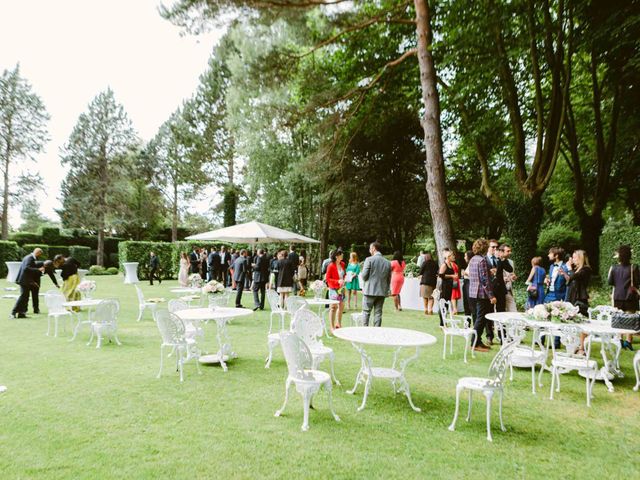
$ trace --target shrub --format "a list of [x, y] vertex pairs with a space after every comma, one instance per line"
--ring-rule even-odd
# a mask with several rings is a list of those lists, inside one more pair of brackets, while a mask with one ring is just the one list
[[130, 241], [119, 242], [119, 251], [120, 271], [124, 271], [123, 264], [130, 262], [138, 262], [138, 278], [142, 280], [148, 279], [148, 275], [149, 255], [151, 251], [155, 252], [159, 259], [160, 265], [160, 275], [164, 278], [176, 278], [178, 267], [174, 260], [174, 247], [172, 243], [164, 242]]
[[61, 233], [59, 227], [43, 227], [41, 230], [41, 241], [50, 245], [58, 245], [62, 243]]
[[110, 267], [115, 267], [117, 271], [119, 264], [119, 257], [118, 253], [109, 253], [107, 257], [108, 259], [107, 265]]
[[113, 275], [117, 275], [119, 272], [118, 268], [116, 267], [110, 267], [106, 269], [107, 274]]
[[539, 235], [537, 244], [539, 252], [543, 254], [547, 253], [551, 247], [558, 246], [564, 248], [567, 253], [569, 253], [580, 248], [580, 234], [561, 224], [553, 224], [542, 229]]
[[610, 222], [604, 227], [600, 242], [600, 275], [606, 283], [609, 268], [613, 265], [617, 263], [613, 256], [617, 248], [621, 245], [625, 244], [631, 246], [633, 255], [632, 262], [636, 264], [640, 263], [640, 227], [631, 225], [631, 222]]
[[106, 271], [104, 267], [97, 265], [90, 265], [88, 275], [105, 275]]
[[10, 240], [16, 242], [19, 246], [23, 246], [25, 244], [34, 244], [42, 242], [42, 238], [39, 234], [31, 232], [15, 232], [10, 235]]
[[61, 254], [66, 257], [70, 255], [70, 251], [69, 247], [60, 245], [50, 245], [49, 248], [49, 256], [52, 260], [56, 255]]
[[20, 249], [17, 243], [13, 241], [0, 241], [0, 277], [6, 277], [8, 270], [5, 262], [10, 261], [18, 261], [21, 259], [20, 254]]
[[40, 260], [45, 260], [50, 258], [49, 253], [49, 246], [44, 244], [24, 244], [22, 247], [25, 253], [25, 255], [31, 252], [36, 248], [41, 248], [43, 252], [42, 257], [41, 255]]
[[85, 246], [75, 245], [69, 246], [69, 252], [70, 256], [76, 259], [80, 264], [82, 268], [88, 268], [90, 264], [90, 248]]

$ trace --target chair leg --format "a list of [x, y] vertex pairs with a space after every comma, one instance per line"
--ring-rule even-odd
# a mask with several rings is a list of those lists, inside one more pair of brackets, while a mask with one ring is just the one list
[[513, 381], [513, 367], [511, 361], [507, 362], [509, 363], [510, 375], [510, 381]]
[[636, 353], [633, 364], [636, 377], [636, 384], [633, 388], [634, 391], [638, 391], [640, 388], [640, 354]]
[[332, 352], [329, 356], [331, 372], [332, 378], [336, 385], [341, 385], [334, 372], [334, 353]]
[[503, 392], [501, 389], [499, 392], [499, 414], [501, 430], [505, 433], [506, 429], [503, 422], [502, 408], [503, 400]]
[[48, 316], [48, 324], [47, 329], [46, 336], [49, 336], [50, 332], [51, 324], [51, 316]]
[[468, 395], [468, 413], [466, 419], [467, 422], [469, 422], [471, 418], [472, 406], [472, 395], [473, 391], [471, 390], [469, 390]]
[[303, 406], [304, 410], [303, 415], [303, 424], [301, 428], [302, 431], [308, 431], [309, 427], [309, 413], [312, 396], [311, 391], [305, 390], [303, 397]]
[[545, 364], [543, 363], [541, 363], [538, 378], [538, 386], [541, 387], [543, 386], [542, 380], [542, 376], [544, 371]]
[[114, 332], [113, 335], [113, 337], [115, 341], [118, 346], [121, 346], [122, 344], [119, 339], [116, 332]]
[[162, 371], [163, 367], [163, 357], [164, 359], [163, 347], [165, 346], [161, 345], [160, 350], [160, 369], [158, 375], [157, 373], [157, 378], [160, 378], [161, 376]]
[[459, 412], [460, 396], [463, 389], [460, 385], [456, 385], [456, 404], [454, 416], [453, 420], [451, 424], [448, 428], [450, 431], [454, 431], [458, 416]]
[[452, 334], [450, 337], [450, 354], [453, 354], [453, 340], [454, 336]]
[[289, 392], [290, 386], [292, 381], [288, 378], [285, 385], [285, 395], [284, 402], [281, 408], [275, 412], [274, 416], [279, 417], [284, 411], [288, 402]]
[[330, 410], [335, 420], [339, 422], [340, 420], [339, 416], [335, 413], [333, 406], [332, 397], [332, 386], [331, 382], [326, 382], [324, 386], [327, 391], [328, 395], [328, 402]]
[[535, 394], [536, 394], [535, 381], [535, 363], [533, 363], [531, 368], [532, 384], [532, 393]]
[[97, 342], [96, 349], [97, 349], [101, 348], [102, 340], [102, 334], [100, 330], [98, 330], [97, 333]]
[[487, 403], [486, 407], [487, 411], [486, 410], [487, 430], [487, 440], [492, 442], [491, 427], [491, 404], [493, 393], [493, 391], [485, 391], [484, 394], [486, 398], [486, 403]]
[[93, 326], [90, 325], [90, 336], [89, 340], [86, 345], [89, 346], [91, 343], [93, 339], [95, 334]]
[[54, 316], [55, 321], [54, 326], [54, 338], [57, 338], [58, 336], [58, 330], [59, 318], [61, 318], [57, 315]]
[[272, 311], [270, 314], [269, 321], [269, 329], [268, 334], [270, 334], [272, 333], [273, 317], [273, 316], [275, 312]]
[[[476, 344], [477, 340], [477, 334], [475, 330], [474, 330], [472, 334], [472, 338], [471, 345], [472, 347]], [[475, 359], [475, 353], [473, 348], [471, 348], [471, 350], [472, 358]]]
[[180, 382], [182, 382], [184, 381], [183, 372], [183, 367], [184, 361], [182, 352], [180, 352], [177, 356], [178, 362], [178, 366], [180, 377]]
[[551, 376], [552, 377], [550, 391], [550, 399], [553, 400], [554, 389], [556, 380], [556, 371], [555, 367], [552, 367]]
[[270, 368], [271, 360], [272, 362], [273, 350], [274, 347], [271, 342], [268, 342], [269, 353], [267, 358], [266, 360], [265, 369], [266, 369]]
[[445, 332], [444, 336], [443, 345], [443, 360], [446, 359], [446, 353], [447, 339], [447, 335]]

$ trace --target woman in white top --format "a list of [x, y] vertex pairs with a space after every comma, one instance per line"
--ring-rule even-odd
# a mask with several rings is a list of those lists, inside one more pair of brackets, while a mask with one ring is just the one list
[[189, 274], [190, 262], [188, 257], [186, 253], [182, 252], [181, 254], [179, 270], [178, 276], [178, 280], [181, 287], [188, 287], [188, 278]]

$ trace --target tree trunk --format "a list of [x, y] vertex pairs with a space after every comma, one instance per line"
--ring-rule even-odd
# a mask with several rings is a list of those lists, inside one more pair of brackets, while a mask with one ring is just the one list
[[590, 215], [582, 216], [580, 219], [581, 235], [581, 241], [582, 247], [587, 253], [592, 271], [596, 276], [599, 272], [600, 237], [605, 223], [601, 212], [595, 211]]
[[427, 0], [414, 0], [416, 12], [417, 34], [417, 52], [419, 64], [422, 95], [425, 110], [421, 122], [424, 132], [425, 148], [426, 152], [425, 167], [427, 177], [426, 186], [433, 226], [434, 236], [439, 255], [445, 247], [451, 248], [455, 247], [454, 235], [450, 212], [447, 201], [440, 120], [440, 111], [439, 98], [436, 86], [437, 79], [430, 45], [432, 36], [429, 6]]
[[321, 227], [320, 244], [320, 248], [319, 271], [321, 271], [321, 265], [323, 261], [327, 258], [328, 254], [329, 237], [330, 227], [330, 223], [331, 215], [333, 207], [331, 197], [329, 199], [324, 207], [321, 211]]
[[531, 260], [537, 253], [537, 239], [543, 213], [543, 206], [541, 198], [541, 193], [530, 196], [525, 195], [518, 189], [509, 196], [505, 197], [506, 233], [511, 243], [516, 272], [520, 278], [527, 275], [531, 268]]
[[4, 187], [3, 195], [2, 218], [2, 227], [1, 236], [2, 240], [8, 240], [8, 220], [9, 198], [9, 172], [10, 158], [9, 160], [10, 151], [9, 142], [7, 142], [7, 146], [6, 151], [4, 175], [3, 183]]
[[105, 222], [101, 221], [98, 231], [97, 255], [96, 263], [100, 266], [104, 266], [104, 223]]

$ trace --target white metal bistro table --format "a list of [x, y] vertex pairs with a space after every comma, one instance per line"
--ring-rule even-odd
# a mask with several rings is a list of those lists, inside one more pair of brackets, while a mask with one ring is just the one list
[[176, 287], [178, 288], [174, 288], [170, 289], [170, 292], [176, 294], [185, 294], [187, 295], [192, 294], [201, 293], [201, 288], [189, 287]]
[[[364, 382], [365, 386], [363, 399], [358, 411], [365, 409], [367, 397], [374, 377], [389, 379], [396, 393], [401, 392], [405, 394], [412, 409], [417, 412], [422, 411], [413, 404], [410, 392], [410, 388], [405, 376], [406, 367], [418, 358], [420, 347], [436, 345], [437, 340], [434, 336], [423, 332], [407, 329], [384, 327], [348, 327], [335, 330], [334, 337], [351, 342], [353, 346], [361, 355], [361, 365], [353, 389], [346, 392], [353, 395], [360, 383]], [[373, 367], [371, 356], [365, 351], [364, 345], [388, 347], [394, 348], [394, 359], [391, 368]], [[415, 352], [407, 358], [399, 360], [399, 353], [404, 348], [414, 348]]]
[[74, 341], [82, 324], [91, 324], [91, 312], [98, 304], [102, 302], [102, 299], [81, 299], [83, 300], [70, 301], [62, 303], [64, 307], [73, 308], [75, 307], [80, 308], [87, 308], [87, 320], [82, 320], [80, 316], [78, 316], [78, 320], [74, 329], [73, 335], [69, 342]]
[[[578, 323], [557, 323], [549, 321], [534, 320], [525, 314], [520, 312], [494, 312], [486, 315], [487, 319], [503, 323], [507, 322], [512, 319], [518, 319], [523, 321], [531, 328], [540, 331], [545, 330], [550, 333], [557, 330], [563, 325], [574, 325], [587, 334], [595, 336], [600, 336], [619, 337], [623, 335], [640, 333], [632, 330], [616, 328], [612, 327], [601, 321]], [[603, 361], [603, 366], [596, 375], [596, 379], [604, 382], [609, 392], [613, 392], [614, 388], [611, 382], [616, 377], [621, 378], [624, 376], [623, 372], [618, 368], [620, 349], [615, 352], [607, 352], [607, 342], [602, 341], [600, 350]], [[581, 372], [578, 373], [582, 376], [586, 375]], [[613, 358], [609, 358], [610, 353]]]
[[183, 310], [175, 312], [176, 316], [185, 321], [204, 321], [215, 320], [217, 329], [217, 339], [219, 350], [214, 354], [201, 356], [199, 361], [203, 364], [220, 364], [225, 372], [228, 370], [226, 361], [232, 358], [237, 358], [237, 354], [233, 351], [227, 331], [227, 324], [231, 319], [242, 316], [247, 316], [252, 314], [253, 310], [242, 308], [216, 307], [214, 308], [196, 308]]
[[314, 298], [312, 299], [305, 299], [305, 300], [309, 306], [318, 306], [318, 314], [322, 319], [325, 335], [329, 338], [330, 336], [328, 330], [326, 318], [326, 314], [329, 309], [323, 307], [328, 306], [335, 305], [341, 303], [337, 300], [335, 300], [320, 298]]

